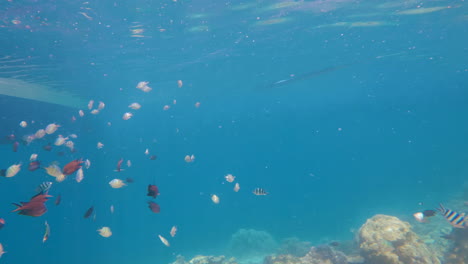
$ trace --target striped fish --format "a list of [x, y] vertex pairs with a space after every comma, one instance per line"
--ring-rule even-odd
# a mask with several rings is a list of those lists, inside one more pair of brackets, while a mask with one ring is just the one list
[[40, 184], [35, 190], [36, 194], [37, 193], [47, 194], [51, 187], [53, 183], [51, 182], [44, 182]]
[[266, 195], [268, 194], [264, 189], [260, 188], [256, 188], [255, 190], [254, 188], [253, 194], [258, 195]]
[[468, 225], [465, 220], [466, 220], [465, 215], [464, 213], [458, 213], [450, 209], [445, 208], [441, 203], [439, 208], [438, 209], [449, 223], [454, 227], [457, 228], [466, 228]]

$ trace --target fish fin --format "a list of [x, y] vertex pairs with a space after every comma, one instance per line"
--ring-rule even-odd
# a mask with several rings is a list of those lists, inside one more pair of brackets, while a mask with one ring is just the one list
[[22, 205], [20, 205], [16, 203], [12, 203], [12, 204], [18, 207], [14, 210], [10, 212], [15, 212], [21, 210]]
[[436, 209], [443, 214], [445, 213], [446, 209], [440, 202], [439, 205], [440, 207]]

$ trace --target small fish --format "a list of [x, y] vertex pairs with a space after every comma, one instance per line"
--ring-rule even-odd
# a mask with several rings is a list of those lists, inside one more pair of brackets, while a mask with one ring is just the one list
[[135, 103], [130, 104], [128, 107], [134, 110], [138, 110], [142, 107], [141, 106], [140, 104], [135, 102]]
[[148, 147], [145, 151], [145, 155], [149, 155], [149, 150]]
[[130, 177], [127, 177], [126, 180], [127, 183], [134, 183], [134, 179]]
[[427, 222], [427, 219], [425, 218], [423, 213], [421, 212], [416, 212], [418, 213], [414, 213], [413, 216], [415, 219], [417, 221], [421, 223], [423, 223]]
[[114, 206], [112, 205], [111, 204], [110, 209], [111, 214], [115, 213], [114, 212]]
[[17, 141], [16, 140], [13, 144], [12, 148], [13, 152], [17, 152], [19, 146], [19, 142]]
[[104, 146], [104, 144], [100, 142], [98, 142], [97, 145], [97, 149], [102, 149]]
[[46, 220], [45, 222], [45, 232], [43, 238], [43, 243], [47, 241], [50, 235], [50, 227], [48, 223], [47, 222]]
[[61, 195], [59, 195], [61, 194], [57, 195], [55, 202], [55, 205], [58, 206], [60, 204], [61, 200]]
[[91, 164], [91, 163], [89, 159], [86, 159], [84, 163], [85, 168], [88, 169], [90, 168]]
[[13, 177], [20, 171], [21, 167], [21, 163], [17, 164], [15, 164], [10, 166], [6, 171], [6, 173], [5, 177]]
[[232, 183], [235, 179], [236, 177], [231, 174], [227, 174], [224, 178], [227, 180], [225, 181]]
[[160, 211], [160, 207], [157, 203], [150, 201], [149, 200], [148, 205], [149, 209], [154, 213], [159, 213]]
[[37, 161], [31, 161], [28, 166], [28, 170], [30, 171], [34, 171], [40, 168], [40, 162], [36, 160]]
[[175, 226], [173, 226], [170, 231], [170, 233], [171, 237], [175, 237], [177, 231], [177, 227]]
[[79, 112], [78, 112], [80, 117], [83, 117], [84, 115], [84, 114], [83, 110], [79, 110]]
[[0, 258], [1, 258], [3, 254], [7, 253], [6, 250], [5, 252], [3, 246], [0, 242]]
[[465, 228], [467, 227], [467, 223], [465, 221], [465, 215], [466, 214], [462, 213], [461, 214], [454, 211], [446, 208], [441, 204], [440, 203], [440, 207], [438, 209], [449, 223], [454, 227], [457, 228]]
[[37, 193], [47, 194], [49, 191], [53, 183], [51, 182], [44, 182], [40, 184], [35, 190], [36, 194]]
[[236, 183], [233, 189], [236, 193], [237, 192], [240, 190], [240, 186], [239, 183]]
[[42, 148], [46, 151], [51, 151], [52, 150], [52, 146], [51, 143], [47, 143], [49, 144], [43, 146]]
[[110, 228], [108, 227], [103, 227], [97, 230], [101, 236], [107, 238], [111, 236], [112, 234], [112, 232]]
[[45, 131], [47, 134], [51, 134], [55, 133], [60, 126], [61, 125], [54, 124], [56, 123], [52, 123], [48, 125], [47, 125], [45, 129]]
[[148, 158], [151, 160], [156, 160], [157, 158], [157, 156], [156, 155], [152, 155]]
[[148, 190], [147, 196], [149, 196], [155, 198], [159, 195], [158, 187], [155, 185], [150, 185], [152, 184], [148, 185], [147, 192]]
[[170, 246], [170, 244], [167, 239], [166, 239], [160, 235], [158, 235], [159, 238], [164, 245], [168, 247]]
[[81, 169], [80, 167], [76, 173], [76, 175], [75, 179], [77, 183], [79, 183], [84, 179], [84, 175], [82, 167]]
[[129, 160], [127, 160], [127, 167], [131, 167], [132, 165], [131, 161]]
[[36, 153], [32, 154], [31, 153], [30, 160], [31, 162], [37, 160], [38, 154], [34, 154]]
[[258, 196], [266, 195], [268, 194], [264, 189], [260, 188], [256, 188], [255, 190], [254, 188], [253, 194], [257, 195]]
[[2, 218], [0, 218], [0, 229], [2, 229], [3, 228], [5, 224], [5, 220]]
[[122, 164], [124, 160], [122, 157], [118, 162], [116, 168], [117, 169], [114, 171], [119, 172], [123, 171], [123, 169], [121, 169]]
[[83, 217], [86, 219], [90, 217], [94, 210], [94, 206], [91, 206], [85, 213]]
[[127, 186], [126, 185], [122, 180], [118, 179], [114, 179], [112, 180], [108, 183], [112, 186], [111, 187], [116, 189], [118, 188], [122, 188], [123, 186]]
[[425, 210], [422, 212], [425, 217], [431, 217], [436, 215], [437, 211], [435, 210]]
[[130, 120], [128, 119], [132, 118], [133, 114], [128, 112], [126, 112], [122, 117], [123, 120]]
[[91, 110], [93, 108], [94, 100], [90, 100], [87, 106], [88, 106], [88, 109]]
[[98, 107], [98, 109], [99, 111], [105, 108], [105, 103], [101, 101], [100, 100]]
[[213, 203], [218, 204], [219, 204], [220, 200], [218, 196], [216, 194], [212, 194], [214, 195], [211, 195], [211, 199]]
[[28, 125], [26, 121], [21, 121], [19, 125], [23, 128], [27, 127], [27, 125]]

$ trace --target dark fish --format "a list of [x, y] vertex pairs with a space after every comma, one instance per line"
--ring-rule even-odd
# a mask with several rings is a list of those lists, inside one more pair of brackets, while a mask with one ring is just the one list
[[57, 156], [61, 157], [65, 156], [65, 152], [64, 151], [60, 151], [56, 153], [57, 155]]
[[160, 211], [160, 207], [157, 203], [150, 201], [148, 202], [149, 206], [148, 206], [150, 210], [154, 213], [159, 213]]
[[149, 196], [155, 198], [159, 195], [158, 187], [155, 185], [150, 185], [152, 184], [148, 185], [148, 191], [147, 196]]
[[256, 188], [253, 192], [253, 194], [261, 196], [259, 195], [265, 195], [269, 194], [263, 189], [261, 188]]
[[40, 162], [38, 161], [33, 161], [29, 163], [28, 168], [29, 171], [34, 171], [40, 168]]
[[60, 204], [61, 200], [61, 195], [60, 194], [56, 197], [55, 204], [57, 206]]
[[6, 169], [0, 169], [0, 176], [5, 177], [6, 175]]
[[47, 151], [51, 151], [52, 150], [52, 146], [49, 142], [48, 144], [43, 146], [42, 148]]
[[148, 158], [151, 160], [156, 160], [157, 158], [157, 156], [156, 155], [152, 155]]
[[126, 182], [129, 183], [134, 183], [134, 179], [129, 177], [127, 179], [126, 177]]
[[114, 171], [121, 172], [122, 171], [121, 166], [124, 160], [122, 157], [118, 162], [116, 168], [116, 170]]
[[94, 210], [94, 206], [92, 206], [85, 212], [84, 217], [85, 219], [89, 217], [90, 215], [91, 217], [91, 213], [92, 214]]
[[12, 148], [13, 150], [13, 152], [17, 152], [19, 144], [18, 140], [17, 142], [16, 140], [13, 144]]
[[441, 203], [440, 206], [438, 209], [449, 223], [454, 227], [457, 228], [465, 228], [467, 227], [467, 223], [465, 221], [465, 214], [463, 213], [460, 214], [452, 210], [445, 208]]
[[36, 193], [41, 194], [47, 194], [51, 187], [53, 183], [51, 182], [44, 182], [40, 184], [35, 190]]
[[331, 246], [336, 247], [340, 246], [340, 243], [337, 241], [333, 241], [328, 244]]
[[40, 193], [32, 197], [29, 202], [20, 202], [20, 204], [13, 203], [13, 205], [17, 206], [17, 208], [11, 212], [17, 212], [18, 210], [18, 214], [23, 215], [38, 217], [44, 214], [47, 210], [45, 203], [48, 199], [48, 198], [53, 196], [45, 194]]
[[436, 215], [437, 211], [433, 210], [425, 210], [421, 213], [423, 213], [424, 217], [431, 217]]
[[5, 220], [2, 218], [0, 218], [0, 229], [2, 229], [3, 228], [5, 224]]

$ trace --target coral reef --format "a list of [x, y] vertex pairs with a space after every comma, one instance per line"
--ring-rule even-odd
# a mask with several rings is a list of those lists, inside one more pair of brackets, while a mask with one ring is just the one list
[[441, 264], [435, 254], [419, 238], [411, 229], [410, 224], [402, 221], [395, 217], [384, 215], [377, 215], [367, 220], [365, 224], [360, 228], [358, 236], [361, 253], [368, 264]]
[[348, 264], [347, 258], [344, 253], [338, 251], [331, 247], [327, 245], [320, 245], [322, 246], [312, 247], [306, 255], [302, 257], [297, 257], [290, 255], [269, 256], [264, 259], [264, 264]]
[[311, 247], [311, 243], [306, 241], [301, 241], [296, 237], [291, 237], [283, 240], [277, 252], [278, 255], [291, 255], [297, 257], [302, 257], [306, 255], [310, 249]]
[[454, 228], [451, 233], [446, 236], [447, 239], [453, 241], [453, 246], [447, 253], [445, 257], [445, 263], [450, 264], [463, 264], [468, 263], [468, 229], [458, 229]]
[[179, 255], [178, 257], [177, 255], [176, 261], [171, 264], [237, 264], [235, 258], [232, 258], [226, 259], [225, 256], [208, 256], [198, 255], [193, 258], [187, 262], [184, 257]]
[[277, 248], [277, 244], [273, 237], [269, 233], [264, 231], [260, 231], [252, 229], [241, 229], [232, 235], [228, 248], [228, 252], [232, 255], [238, 258], [248, 258], [252, 257], [265, 256], [274, 252]]

